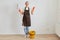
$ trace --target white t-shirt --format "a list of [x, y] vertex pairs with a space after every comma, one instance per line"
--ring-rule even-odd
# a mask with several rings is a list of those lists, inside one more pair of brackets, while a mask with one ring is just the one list
[[26, 7], [26, 10], [28, 10], [28, 7]]

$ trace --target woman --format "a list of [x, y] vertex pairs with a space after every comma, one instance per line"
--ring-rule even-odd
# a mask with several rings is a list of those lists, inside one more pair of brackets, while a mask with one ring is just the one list
[[[22, 24], [24, 27], [24, 31], [26, 35], [26, 38], [29, 33], [29, 27], [31, 27], [31, 23], [30, 14], [29, 4], [27, 0], [25, 3], [25, 7], [24, 11], [20, 9], [19, 8], [19, 12], [23, 15], [23, 21], [22, 19], [23, 24]], [[33, 7], [31, 11], [31, 14], [33, 14], [35, 7]]]

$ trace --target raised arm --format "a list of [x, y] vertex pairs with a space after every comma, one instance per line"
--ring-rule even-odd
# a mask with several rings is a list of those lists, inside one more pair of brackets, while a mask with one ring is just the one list
[[32, 15], [35, 9], [35, 7], [33, 7], [31, 11], [31, 13]]
[[18, 3], [17, 6], [18, 12], [22, 14], [23, 16], [24, 11], [22, 9], [18, 9]]

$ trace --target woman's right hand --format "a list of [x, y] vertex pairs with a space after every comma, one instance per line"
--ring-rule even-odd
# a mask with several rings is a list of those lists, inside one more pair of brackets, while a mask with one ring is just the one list
[[22, 15], [23, 14], [23, 10], [19, 9], [19, 11]]
[[21, 9], [19, 9], [20, 14], [21, 13]]

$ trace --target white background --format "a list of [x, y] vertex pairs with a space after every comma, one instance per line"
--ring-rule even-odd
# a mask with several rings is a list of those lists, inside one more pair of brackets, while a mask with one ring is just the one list
[[57, 5], [58, 3], [57, 8], [58, 6], [57, 11], [57, 17], [56, 20], [57, 18], [56, 23], [56, 28], [55, 26], [56, 31], [55, 29], [57, 35], [60, 37], [60, 0], [58, 0], [58, 1]]
[[[32, 23], [30, 30], [32, 30], [32, 29], [36, 31], [37, 34], [55, 34], [55, 30], [56, 18], [56, 14], [57, 4], [57, 0], [28, 0], [30, 4], [30, 6], [29, 4], [30, 9], [34, 6], [35, 6], [35, 10], [33, 15], [31, 15], [31, 25]], [[22, 23], [22, 16], [23, 15], [19, 14], [18, 9], [19, 8], [23, 9], [24, 8], [24, 4], [26, 0], [0, 0], [0, 34], [24, 34], [24, 32], [23, 28], [25, 28], [21, 25]], [[18, 3], [19, 7], [17, 9], [17, 5]]]

